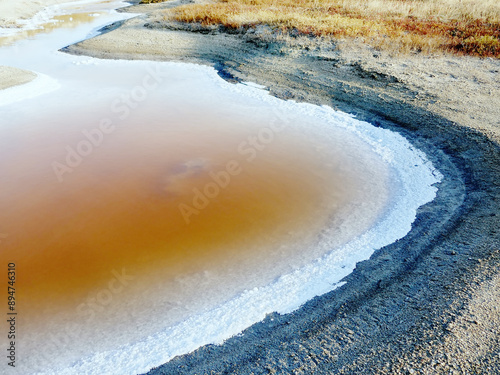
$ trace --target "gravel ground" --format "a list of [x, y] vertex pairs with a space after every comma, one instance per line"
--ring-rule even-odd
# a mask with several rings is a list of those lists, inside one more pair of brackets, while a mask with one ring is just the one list
[[229, 82], [252, 81], [267, 87], [271, 94], [281, 98], [327, 105], [352, 114], [375, 125], [399, 132], [424, 152], [444, 176], [435, 200], [420, 208], [410, 233], [402, 239], [378, 251], [368, 260], [360, 262], [341, 288], [312, 300], [295, 312], [285, 315], [272, 314], [220, 346], [208, 345], [152, 370], [148, 374], [380, 374], [500, 374], [500, 209], [500, 60], [442, 56], [395, 56], [352, 42], [339, 42], [303, 37], [284, 37], [265, 27], [235, 31], [165, 22], [158, 11], [182, 3], [175, 2], [125, 9], [142, 14], [97, 37], [65, 48], [66, 52], [106, 58], [145, 59], [192, 62], [213, 66]]

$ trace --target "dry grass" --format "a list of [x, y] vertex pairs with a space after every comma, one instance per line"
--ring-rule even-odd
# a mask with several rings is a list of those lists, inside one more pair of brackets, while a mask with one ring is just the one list
[[[443, 50], [472, 55], [500, 57], [500, 1], [496, 0], [331, 0], [216, 0], [209, 3], [184, 5], [168, 11], [167, 18], [185, 22], [194, 22], [206, 25], [223, 25], [230, 28], [246, 28], [263, 24], [268, 25], [277, 30], [315, 36], [352, 37], [359, 38], [377, 47], [396, 49], [400, 51], [413, 51], [434, 52]], [[162, 0], [142, 0], [153, 2]]]
[[144, 4], [161, 3], [167, 1], [165, 0], [142, 0], [138, 3], [140, 4]]

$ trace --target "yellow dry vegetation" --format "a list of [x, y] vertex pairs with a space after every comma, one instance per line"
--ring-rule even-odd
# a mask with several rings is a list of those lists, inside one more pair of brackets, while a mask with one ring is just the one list
[[325, 0], [215, 0], [211, 2], [189, 4], [166, 11], [166, 18], [184, 22], [194, 22], [206, 25], [223, 25], [230, 28], [246, 28], [258, 25], [269, 25], [275, 30], [286, 32], [292, 31], [305, 35], [341, 37], [352, 37], [360, 39], [375, 46], [396, 49], [400, 51], [414, 51], [433, 52], [443, 50], [472, 55], [500, 57], [500, 0]]
[[144, 4], [161, 3], [167, 1], [165, 0], [142, 0], [138, 3], [140, 4]]

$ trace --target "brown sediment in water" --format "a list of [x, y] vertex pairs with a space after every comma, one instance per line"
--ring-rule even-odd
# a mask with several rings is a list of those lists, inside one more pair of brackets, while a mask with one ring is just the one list
[[[210, 103], [183, 107], [173, 99], [165, 105], [165, 93], [158, 93], [160, 100], [152, 97], [122, 122], [114, 121], [114, 132], [100, 136], [98, 144], [77, 163], [75, 154], [91, 144], [84, 131], [94, 132], [107, 110], [91, 104], [84, 108], [50, 108], [32, 115], [23, 115], [0, 127], [0, 233], [9, 233], [2, 243], [1, 262], [16, 262], [18, 308], [23, 318], [23, 346], [30, 357], [25, 363], [26, 368], [47, 368], [47, 358], [55, 358], [53, 366], [64, 366], [94, 352], [105, 351], [152, 335], [233, 298], [244, 291], [269, 284], [275, 279], [317, 259], [335, 247], [362, 233], [376, 221], [388, 198], [388, 168], [363, 141], [346, 131], [328, 129], [327, 134], [306, 115], [297, 113], [284, 128], [284, 121], [265, 117], [273, 111], [260, 108], [258, 115], [237, 105], [209, 109]], [[281, 130], [271, 134], [271, 123]], [[329, 229], [335, 232], [333, 245]]]
[[49, 137], [33, 132], [29, 152], [17, 152], [4, 148], [3, 194], [0, 198], [0, 224], [9, 235], [4, 244], [7, 254], [17, 264], [20, 302], [25, 315], [35, 316], [44, 311], [72, 308], [85, 299], [88, 294], [106, 286], [113, 271], [134, 275], [135, 282], [144, 283], [148, 274], [157, 273], [165, 281], [184, 275], [239, 263], [251, 258], [270, 261], [277, 260], [271, 254], [280, 244], [295, 243], [318, 230], [335, 211], [334, 207], [348, 200], [354, 182], [324, 162], [321, 155], [304, 147], [299, 151], [300, 140], [276, 140], [253, 159], [238, 153], [238, 146], [245, 138], [244, 131], [218, 138], [219, 133], [175, 131], [176, 137], [140, 137], [145, 130], [144, 126], [122, 136], [115, 134], [122, 142], [108, 143], [97, 149], [60, 182], [49, 168], [55, 156], [66, 147], [64, 138], [55, 132]]

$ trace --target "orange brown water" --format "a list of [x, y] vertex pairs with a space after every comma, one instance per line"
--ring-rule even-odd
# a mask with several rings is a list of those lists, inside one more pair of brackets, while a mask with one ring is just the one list
[[[141, 340], [233, 298], [244, 291], [269, 284], [275, 279], [317, 259], [333, 248], [366, 231], [377, 219], [387, 200], [387, 171], [367, 145], [354, 136], [330, 128], [328, 137], [299, 115], [292, 117], [289, 125], [249, 153], [249, 139], [270, 126], [271, 110], [234, 105], [225, 107], [223, 97], [214, 103], [203, 93], [177, 95], [184, 86], [168, 81], [168, 90], [154, 92], [121, 122], [109, 108], [109, 98], [89, 94], [84, 105], [71, 103], [81, 94], [70, 89], [10, 106], [0, 128], [0, 233], [8, 235], [1, 239], [0, 264], [16, 263], [17, 275], [16, 292], [22, 330], [20, 335], [26, 355], [21, 361], [29, 371], [67, 365], [83, 357]], [[57, 176], [53, 163], [65, 164], [69, 152], [88, 140], [82, 131], [95, 130], [108, 115], [113, 121], [114, 131], [102, 136], [102, 140], [69, 171]], [[206, 188], [216, 186], [214, 176], [226, 175], [215, 193]], [[196, 198], [199, 191], [209, 196], [202, 205]], [[181, 206], [193, 210], [186, 223]], [[117, 273], [131, 276], [121, 284]], [[104, 69], [92, 83], [108, 75]], [[31, 106], [33, 112], [24, 112], [25, 106]]]
[[[0, 226], [8, 236], [4, 241], [3, 264], [9, 259], [17, 263], [19, 294], [24, 315], [36, 315], [47, 310], [72, 308], [85, 299], [90, 292], [106, 285], [112, 270], [126, 269], [128, 274], [138, 276], [136, 282], [141, 283], [141, 276], [160, 272], [162, 280], [172, 280], [181, 275], [238, 263], [250, 259], [267, 259], [276, 244], [297, 241], [307, 233], [315, 232], [333, 211], [327, 208], [347, 199], [353, 182], [323, 166], [321, 156], [304, 146], [295, 138], [279, 137], [253, 160], [239, 154], [236, 148], [248, 135], [243, 131], [225, 133], [206, 130], [191, 131], [188, 124], [168, 125], [176, 130], [167, 136], [155, 133], [148, 134], [145, 126], [109, 135], [109, 141], [96, 149], [60, 183], [50, 167], [54, 157], [60, 156], [66, 145], [65, 132], [21, 131], [15, 128], [6, 133], [11, 145], [22, 139], [24, 144], [16, 150], [5, 143], [1, 157], [3, 193], [0, 197]], [[213, 198], [207, 198], [209, 204], [189, 217], [189, 224], [185, 220], [179, 207], [183, 204], [193, 208], [194, 189], [201, 191], [214, 180], [209, 173], [221, 173], [231, 160], [237, 162], [240, 173], [230, 177], [229, 183]]]

